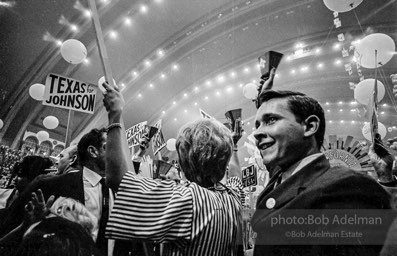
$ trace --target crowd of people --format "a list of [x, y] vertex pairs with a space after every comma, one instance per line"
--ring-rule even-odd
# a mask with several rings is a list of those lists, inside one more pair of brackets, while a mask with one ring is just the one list
[[[77, 144], [70, 146], [61, 152], [56, 163], [58, 170], [56, 174], [46, 174], [42, 172], [51, 164], [42, 159], [26, 164], [30, 157], [24, 157], [19, 165], [18, 176], [27, 178], [17, 186], [18, 190], [0, 211], [0, 255], [232, 255], [362, 255], [396, 255], [395, 235], [397, 224], [393, 222], [396, 215], [391, 205], [394, 186], [397, 182], [393, 172], [395, 165], [394, 157], [377, 135], [371, 150], [372, 163], [378, 174], [378, 180], [341, 166], [332, 166], [321, 151], [325, 130], [324, 110], [316, 100], [299, 92], [270, 90], [266, 85], [258, 93], [254, 136], [263, 161], [270, 173], [271, 178], [265, 189], [258, 197], [255, 213], [250, 221], [256, 236], [254, 249], [250, 251], [244, 246], [242, 216], [244, 200], [241, 171], [237, 155], [237, 144], [241, 135], [215, 120], [202, 119], [183, 125], [176, 139], [177, 163], [169, 174], [155, 178], [144, 174], [145, 164], [140, 162], [150, 142], [146, 136], [142, 136], [137, 152], [130, 153], [122, 120], [124, 100], [119, 90], [105, 83], [104, 105], [108, 113], [108, 127], [99, 129], [93, 129], [82, 137]], [[25, 169], [29, 169], [29, 175], [23, 175]]]
[[9, 182], [11, 177], [13, 168], [15, 164], [22, 160], [23, 157], [27, 155], [27, 153], [19, 150], [15, 150], [5, 145], [0, 145], [0, 188], [5, 188]]

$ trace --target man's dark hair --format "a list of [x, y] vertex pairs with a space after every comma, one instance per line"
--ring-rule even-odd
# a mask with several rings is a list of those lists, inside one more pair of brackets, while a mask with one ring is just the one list
[[324, 140], [325, 128], [325, 117], [323, 109], [318, 101], [302, 93], [298, 92], [282, 90], [276, 91], [272, 90], [268, 90], [261, 93], [258, 97], [259, 106], [263, 104], [263, 103], [272, 99], [287, 99], [289, 108], [296, 118], [296, 122], [301, 122], [311, 115], [317, 116], [320, 120], [320, 124], [315, 136], [318, 148], [320, 149], [322, 145]]
[[93, 129], [88, 133], [83, 136], [78, 143], [77, 147], [78, 155], [79, 162], [82, 164], [86, 163], [86, 162], [89, 158], [88, 148], [89, 146], [93, 146], [98, 149], [100, 149], [102, 145], [103, 139], [103, 133], [105, 133], [105, 128], [99, 129], [94, 128], [96, 129]]

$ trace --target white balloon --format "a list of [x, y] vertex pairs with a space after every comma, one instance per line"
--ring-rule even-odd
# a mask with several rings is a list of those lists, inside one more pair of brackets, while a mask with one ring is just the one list
[[37, 139], [38, 137], [39, 141], [44, 141], [49, 139], [49, 133], [45, 131], [39, 131], [37, 134]]
[[174, 138], [170, 138], [172, 139], [168, 139], [166, 145], [167, 149], [170, 151], [175, 151], [176, 149], [176, 139]]
[[34, 99], [40, 101], [42, 101], [44, 96], [45, 86], [42, 84], [37, 83], [30, 86], [29, 91], [30, 96]]
[[[365, 105], [368, 105], [373, 96], [373, 94], [375, 79], [366, 79], [357, 84], [357, 85], [354, 90], [354, 97], [356, 100], [358, 102]], [[377, 99], [378, 97], [378, 102], [382, 100], [385, 94], [385, 88], [383, 84], [379, 81], [377, 82], [378, 88], [378, 94]]]
[[84, 61], [84, 60], [87, 56], [87, 50], [83, 43], [75, 39], [69, 39], [62, 43], [61, 48], [61, 54], [64, 59], [68, 62], [72, 64], [78, 64]]
[[[102, 76], [98, 81], [98, 86], [100, 90], [104, 93], [106, 92], [106, 91], [102, 84], [106, 81], [106, 80], [105, 76]], [[113, 79], [114, 84], [116, 85], [116, 81]]]
[[3, 127], [4, 125], [4, 123], [0, 118], [0, 131]]
[[252, 83], [249, 83], [245, 85], [243, 89], [243, 95], [248, 99], [254, 99], [256, 98], [258, 94], [257, 85], [256, 85]]
[[[362, 133], [365, 138], [370, 141], [372, 141], [371, 130], [370, 123], [368, 122], [366, 122], [363, 127], [362, 129]], [[386, 135], [387, 133], [387, 129], [386, 128], [382, 123], [378, 122], [378, 132], [380, 135], [382, 140]]]
[[[357, 60], [357, 63], [366, 68], [371, 68], [380, 67], [384, 65], [393, 57], [395, 50], [395, 44], [392, 38], [385, 34], [379, 33], [375, 33], [367, 36], [360, 40], [357, 44], [355, 50], [355, 56]], [[377, 52], [376, 59], [377, 65], [375, 65], [375, 49]]]
[[54, 116], [46, 116], [48, 117], [44, 118], [43, 123], [44, 127], [46, 127], [48, 129], [53, 129], [57, 128], [57, 127], [59, 124], [59, 120]]
[[352, 10], [362, 3], [363, 0], [324, 0], [324, 5], [325, 3], [326, 7], [332, 11], [341, 12], [346, 12]]

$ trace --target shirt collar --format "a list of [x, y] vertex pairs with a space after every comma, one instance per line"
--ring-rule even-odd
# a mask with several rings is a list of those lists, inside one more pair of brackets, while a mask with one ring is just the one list
[[99, 183], [102, 178], [101, 176], [90, 169], [84, 166], [83, 169], [83, 175], [86, 180], [93, 186], [95, 186]]
[[304, 158], [293, 165], [289, 168], [288, 169], [287, 171], [283, 172], [282, 176], [282, 180], [281, 183], [283, 182], [289, 177], [297, 173], [298, 172], [310, 163], [314, 161], [316, 159], [323, 155], [323, 153], [317, 153], [313, 154]]

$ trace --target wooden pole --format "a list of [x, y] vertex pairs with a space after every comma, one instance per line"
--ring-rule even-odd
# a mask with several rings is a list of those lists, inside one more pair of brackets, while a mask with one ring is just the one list
[[114, 87], [116, 86], [113, 80], [113, 76], [106, 49], [103, 35], [99, 20], [99, 17], [95, 2], [95, 0], [89, 0], [89, 4], [90, 6], [92, 19], [95, 30], [96, 38], [98, 46], [100, 59], [101, 59], [103, 71], [104, 71], [106, 80], [110, 85], [110, 86]]
[[74, 111], [69, 109], [68, 120], [66, 132], [65, 144], [65, 148], [69, 147], [69, 146], [71, 142], [71, 138], [72, 130], [74, 115]]

